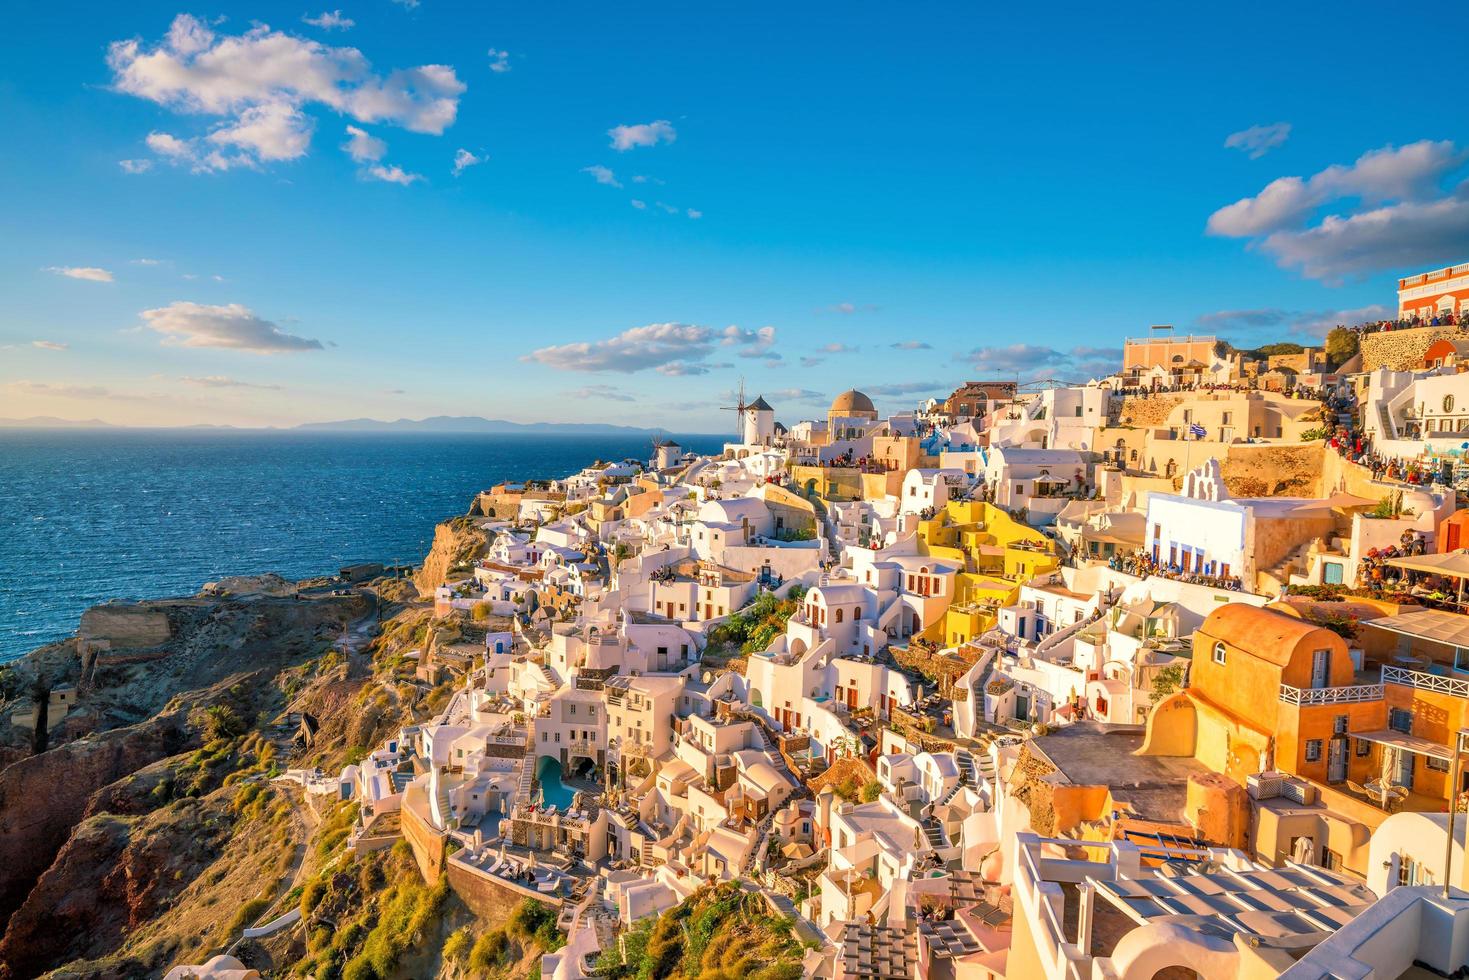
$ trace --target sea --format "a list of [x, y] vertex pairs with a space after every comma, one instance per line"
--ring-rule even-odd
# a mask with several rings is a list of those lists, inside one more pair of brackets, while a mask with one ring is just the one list
[[[0, 663], [74, 633], [83, 610], [99, 602], [192, 595], [206, 582], [228, 576], [275, 572], [292, 579], [334, 573], [343, 565], [363, 561], [418, 565], [430, 547], [436, 522], [466, 512], [474, 493], [501, 482], [566, 476], [598, 460], [651, 457], [651, 435], [341, 433], [192, 430], [15, 430], [0, 430]], [[714, 454], [728, 438], [718, 435], [676, 435], [685, 450]]]

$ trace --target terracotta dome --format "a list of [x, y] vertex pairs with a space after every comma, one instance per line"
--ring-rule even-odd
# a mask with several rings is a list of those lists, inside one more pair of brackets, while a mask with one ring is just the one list
[[862, 413], [870, 413], [875, 415], [876, 411], [874, 404], [868, 396], [861, 392], [854, 389], [849, 389], [836, 397], [831, 406], [829, 415], [849, 417]]

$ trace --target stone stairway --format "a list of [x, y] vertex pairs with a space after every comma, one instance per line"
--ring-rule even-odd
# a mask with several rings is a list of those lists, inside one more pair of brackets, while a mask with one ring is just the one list
[[749, 876], [758, 859], [767, 851], [770, 831], [774, 821], [774, 811], [766, 814], [757, 825], [754, 842], [744, 857], [739, 873], [743, 876]]
[[948, 847], [949, 842], [943, 826], [931, 818], [924, 821], [922, 825], [923, 834], [930, 846], [937, 850]]

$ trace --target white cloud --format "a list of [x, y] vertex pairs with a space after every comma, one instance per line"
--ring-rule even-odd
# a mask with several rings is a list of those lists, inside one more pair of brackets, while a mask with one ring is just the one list
[[[1295, 267], [1311, 278], [1336, 282], [1348, 275], [1441, 262], [1444, 256], [1469, 246], [1469, 181], [1459, 182], [1446, 191], [1442, 185], [1469, 157], [1448, 141], [1422, 141], [1398, 148], [1389, 146], [1363, 154], [1351, 166], [1333, 165], [1308, 178], [1283, 177], [1271, 182], [1258, 194], [1219, 209], [1208, 219], [1207, 233], [1224, 237], [1249, 238], [1284, 267]], [[1341, 212], [1318, 216], [1324, 208], [1335, 205]]]
[[927, 350], [932, 349], [930, 343], [919, 341], [904, 341], [891, 344], [891, 349], [908, 351], [919, 350]]
[[1011, 345], [977, 348], [962, 356], [969, 360], [975, 369], [1005, 375], [1033, 374], [1067, 380], [1080, 380], [1108, 375], [1120, 370], [1122, 354], [1121, 348], [1102, 348], [1086, 346], [1077, 346], [1066, 352], [1043, 346], [1019, 343]]
[[750, 330], [736, 326], [718, 329], [700, 325], [676, 323], [656, 323], [626, 330], [605, 340], [548, 346], [531, 352], [521, 359], [566, 371], [631, 373], [651, 369], [670, 376], [697, 375], [725, 365], [708, 362], [710, 355], [720, 348], [737, 348], [740, 356], [764, 357], [770, 361], [779, 357], [771, 350], [776, 335], [773, 326]]
[[151, 258], [140, 258], [136, 259], [130, 260], [132, 264], [144, 266], [156, 266], [161, 264], [162, 260]]
[[65, 351], [69, 349], [69, 344], [39, 339], [31, 341], [31, 346], [40, 349], [52, 351]]
[[660, 201], [655, 203], [655, 206], [666, 213], [671, 214], [678, 214], [681, 210], [677, 207]]
[[413, 10], [419, 7], [421, 0], [392, 0], [392, 2], [408, 10]]
[[179, 379], [185, 383], [193, 386], [218, 389], [225, 388], [235, 388], [269, 390], [282, 390], [282, 386], [277, 384], [262, 384], [243, 381], [226, 376], [216, 375], [197, 377], [186, 376]]
[[813, 368], [823, 363], [825, 359], [821, 357], [811, 356], [803, 356], [799, 359], [799, 363], [802, 368]]
[[[826, 403], [828, 397], [822, 392], [808, 388], [793, 387], [762, 392], [763, 396], [778, 401], [798, 401], [816, 403]], [[727, 401], [738, 397], [738, 392], [727, 392], [721, 397]]]
[[59, 275], [75, 279], [95, 282], [110, 283], [114, 281], [113, 274], [108, 270], [96, 267], [64, 267], [50, 266], [43, 270]]
[[1266, 125], [1256, 125], [1229, 135], [1224, 142], [1225, 148], [1237, 149], [1247, 154], [1250, 159], [1258, 159], [1274, 148], [1284, 144], [1290, 136], [1292, 128], [1291, 123], [1282, 122]]
[[136, 39], [112, 43], [107, 58], [116, 89], [180, 112], [217, 117], [222, 120], [205, 136], [196, 138], [156, 132], [147, 141], [157, 154], [176, 163], [188, 163], [197, 171], [213, 171], [297, 158], [306, 153], [314, 123], [302, 110], [317, 103], [362, 123], [385, 123], [419, 132], [439, 134], [456, 120], [459, 96], [466, 90], [451, 66], [428, 64], [379, 76], [359, 50], [349, 47], [334, 47], [258, 25], [238, 35], [217, 35], [195, 17], [180, 13], [163, 41], [149, 47]]
[[386, 142], [373, 136], [363, 129], [349, 124], [345, 129], [349, 140], [341, 147], [355, 161], [360, 163], [380, 161], [388, 148]]
[[631, 199], [630, 204], [636, 209], [641, 210], [645, 210], [647, 206], [645, 201], [637, 199]]
[[144, 310], [139, 314], [146, 326], [165, 336], [165, 343], [176, 346], [222, 348], [260, 354], [270, 354], [323, 349], [321, 341], [285, 333], [274, 323], [259, 317], [252, 311], [240, 304], [208, 305], [184, 301], [177, 301], [165, 307]]
[[464, 148], [460, 148], [456, 151], [453, 162], [453, 173], [457, 178], [462, 172], [470, 167], [484, 163], [487, 157], [478, 155]]
[[498, 73], [505, 73], [511, 70], [509, 62], [510, 55], [508, 51], [489, 48], [488, 55], [490, 59], [488, 66], [491, 72]]
[[371, 179], [406, 186], [424, 179], [421, 175], [407, 172], [397, 165], [389, 165], [373, 164], [364, 170], [364, 175]]
[[955, 384], [929, 380], [931, 381], [903, 382], [863, 386], [863, 390], [867, 393], [881, 397], [899, 397], [919, 393], [944, 392], [953, 391]]
[[700, 219], [704, 216], [702, 211], [691, 208], [690, 207], [686, 212], [687, 217], [694, 220]]
[[842, 343], [833, 342], [827, 344], [820, 348], [821, 352], [828, 354], [853, 353], [857, 352], [860, 348]]
[[302, 16], [303, 21], [307, 24], [325, 30], [348, 30], [355, 26], [355, 21], [343, 15], [340, 9], [331, 11], [325, 11], [315, 17]]
[[119, 166], [125, 173], [132, 174], [138, 174], [146, 172], [151, 169], [153, 165], [153, 161], [146, 159], [124, 159], [118, 161]]
[[611, 169], [601, 165], [593, 165], [582, 168], [580, 172], [590, 174], [598, 184], [619, 188], [623, 186], [618, 180]]
[[636, 147], [651, 147], [661, 143], [673, 143], [676, 139], [676, 130], [668, 120], [657, 120], [646, 124], [618, 125], [609, 130], [608, 134], [611, 138], [611, 147], [620, 152], [629, 150]]

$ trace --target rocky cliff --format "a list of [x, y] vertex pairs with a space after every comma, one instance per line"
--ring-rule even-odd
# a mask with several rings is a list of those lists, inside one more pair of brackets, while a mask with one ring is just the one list
[[423, 565], [413, 578], [421, 596], [431, 598], [435, 590], [444, 583], [455, 566], [483, 557], [487, 553], [489, 541], [486, 533], [480, 526], [482, 519], [465, 516], [444, 521], [436, 526], [434, 540]]

